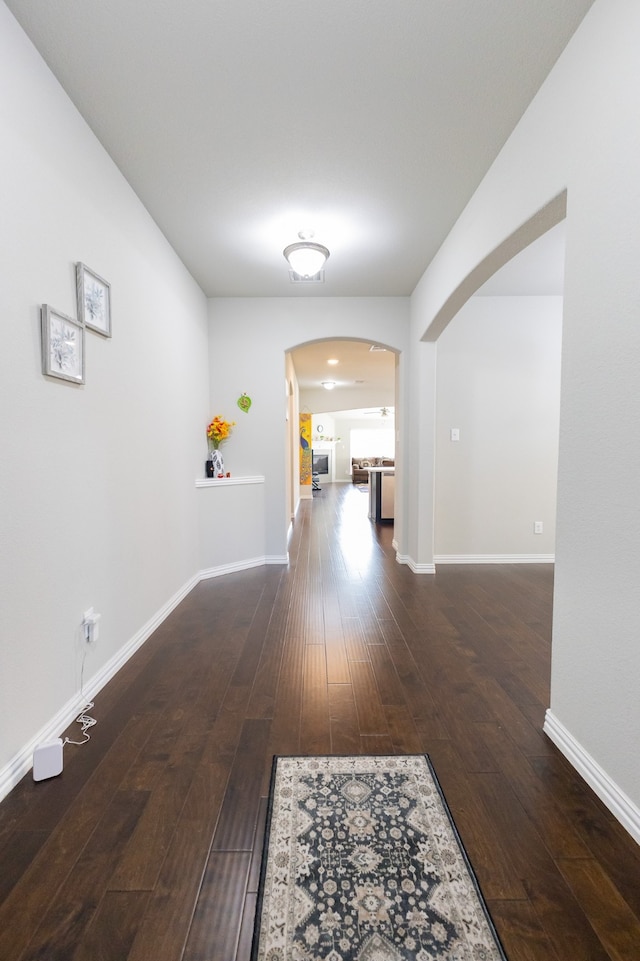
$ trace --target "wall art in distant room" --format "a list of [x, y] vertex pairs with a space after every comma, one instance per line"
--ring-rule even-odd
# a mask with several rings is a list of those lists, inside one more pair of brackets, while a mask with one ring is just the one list
[[311, 485], [312, 475], [312, 450], [311, 445], [312, 423], [311, 414], [307, 413], [300, 413], [299, 418], [300, 452], [300, 484], [304, 486]]

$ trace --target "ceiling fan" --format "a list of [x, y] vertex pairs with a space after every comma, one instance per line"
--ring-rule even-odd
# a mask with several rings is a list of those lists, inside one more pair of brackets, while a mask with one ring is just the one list
[[370, 415], [376, 416], [384, 418], [390, 416], [390, 409], [386, 407], [382, 407], [378, 409], [370, 410], [364, 412], [365, 416]]

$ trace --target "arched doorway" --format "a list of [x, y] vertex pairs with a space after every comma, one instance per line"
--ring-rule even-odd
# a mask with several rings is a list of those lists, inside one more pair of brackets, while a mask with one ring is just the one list
[[[315, 415], [310, 441], [328, 457], [328, 481], [333, 482], [351, 482], [350, 432], [366, 425], [373, 427], [377, 420], [374, 414], [383, 410], [395, 412], [398, 396], [398, 353], [392, 348], [379, 342], [356, 339], [327, 339], [299, 344], [287, 352], [287, 382], [296, 386], [298, 415]], [[287, 473], [291, 479], [287, 489], [290, 514], [294, 514], [300, 496], [305, 497], [305, 491], [295, 486], [298, 476], [298, 440], [296, 429], [295, 400], [289, 391], [288, 410]], [[312, 488], [307, 484], [309, 497]]]
[[521, 251], [491, 277], [457, 312], [439, 336], [436, 386], [434, 563], [481, 563], [548, 562], [554, 560], [564, 267], [565, 225], [564, 220]]

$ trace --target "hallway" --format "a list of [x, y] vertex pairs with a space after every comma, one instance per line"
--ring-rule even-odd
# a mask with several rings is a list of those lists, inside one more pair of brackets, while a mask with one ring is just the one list
[[258, 568], [201, 582], [99, 695], [91, 713], [98, 720], [85, 747], [65, 747], [65, 771], [59, 778], [35, 784], [28, 775], [0, 806], [0, 957], [9, 961], [247, 961], [250, 949], [272, 754], [429, 753], [510, 961], [637, 961], [640, 956], [640, 850], [540, 730], [548, 700], [553, 571], [549, 565], [442, 567], [435, 576], [416, 576], [395, 561], [391, 526], [374, 526], [367, 517], [368, 496], [352, 485], [326, 485], [300, 506], [291, 541], [289, 566]]

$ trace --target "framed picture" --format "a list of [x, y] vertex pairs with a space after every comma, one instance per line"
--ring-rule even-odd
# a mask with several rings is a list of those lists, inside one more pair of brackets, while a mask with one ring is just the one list
[[85, 371], [84, 328], [83, 324], [45, 304], [41, 309], [43, 365], [43, 374], [78, 384], [84, 384]]
[[111, 313], [110, 284], [97, 274], [82, 263], [76, 263], [76, 277], [78, 312], [78, 317], [84, 326], [106, 337], [111, 337]]

